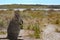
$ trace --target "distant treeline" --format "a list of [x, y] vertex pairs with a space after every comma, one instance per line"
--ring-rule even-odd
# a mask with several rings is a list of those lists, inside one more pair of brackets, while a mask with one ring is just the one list
[[34, 5], [30, 5], [18, 4], [12, 4], [8, 5], [0, 5], [0, 9], [9, 9], [20, 8], [60, 8], [60, 5], [37, 5], [39, 4]]

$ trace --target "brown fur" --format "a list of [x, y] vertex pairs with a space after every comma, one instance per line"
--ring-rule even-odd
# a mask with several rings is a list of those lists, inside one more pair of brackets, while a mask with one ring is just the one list
[[[14, 16], [10, 22], [7, 30], [7, 37], [8, 37], [8, 39], [10, 39], [10, 40], [17, 40], [18, 34], [19, 34], [20, 28], [21, 26], [20, 25], [22, 25], [23, 24], [23, 20], [21, 18], [19, 14], [19, 13], [18, 13], [19, 11], [15, 11], [15, 14]], [[20, 27], [19, 26], [20, 26]]]

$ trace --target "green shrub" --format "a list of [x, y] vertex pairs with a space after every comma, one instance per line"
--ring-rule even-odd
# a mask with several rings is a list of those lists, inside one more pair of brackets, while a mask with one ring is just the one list
[[4, 25], [3, 21], [1, 19], [0, 21], [0, 27], [3, 27]]
[[31, 30], [34, 31], [34, 34], [29, 34], [30, 37], [39, 38], [40, 38], [40, 31], [39, 24], [37, 23], [33, 24], [30, 24], [27, 28], [27, 30]]
[[2, 34], [6, 34], [7, 33], [2, 31], [1, 30], [0, 35]]
[[40, 29], [38, 24], [36, 23], [34, 26], [33, 31], [34, 29], [34, 37], [36, 38], [40, 38]]

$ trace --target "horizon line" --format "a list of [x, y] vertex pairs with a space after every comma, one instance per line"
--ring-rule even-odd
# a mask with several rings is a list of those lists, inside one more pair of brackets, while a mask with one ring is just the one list
[[35, 4], [27, 3], [29, 4], [25, 3], [10, 3], [6, 4], [0, 4], [1, 5], [9, 5], [16, 4], [21, 5], [19, 4], [24, 5], [60, 5], [60, 4]]

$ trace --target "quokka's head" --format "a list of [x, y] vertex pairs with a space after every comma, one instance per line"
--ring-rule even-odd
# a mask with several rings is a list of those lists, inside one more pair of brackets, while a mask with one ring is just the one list
[[19, 10], [15, 10], [17, 11], [14, 11], [14, 17], [18, 19], [20, 18]]

